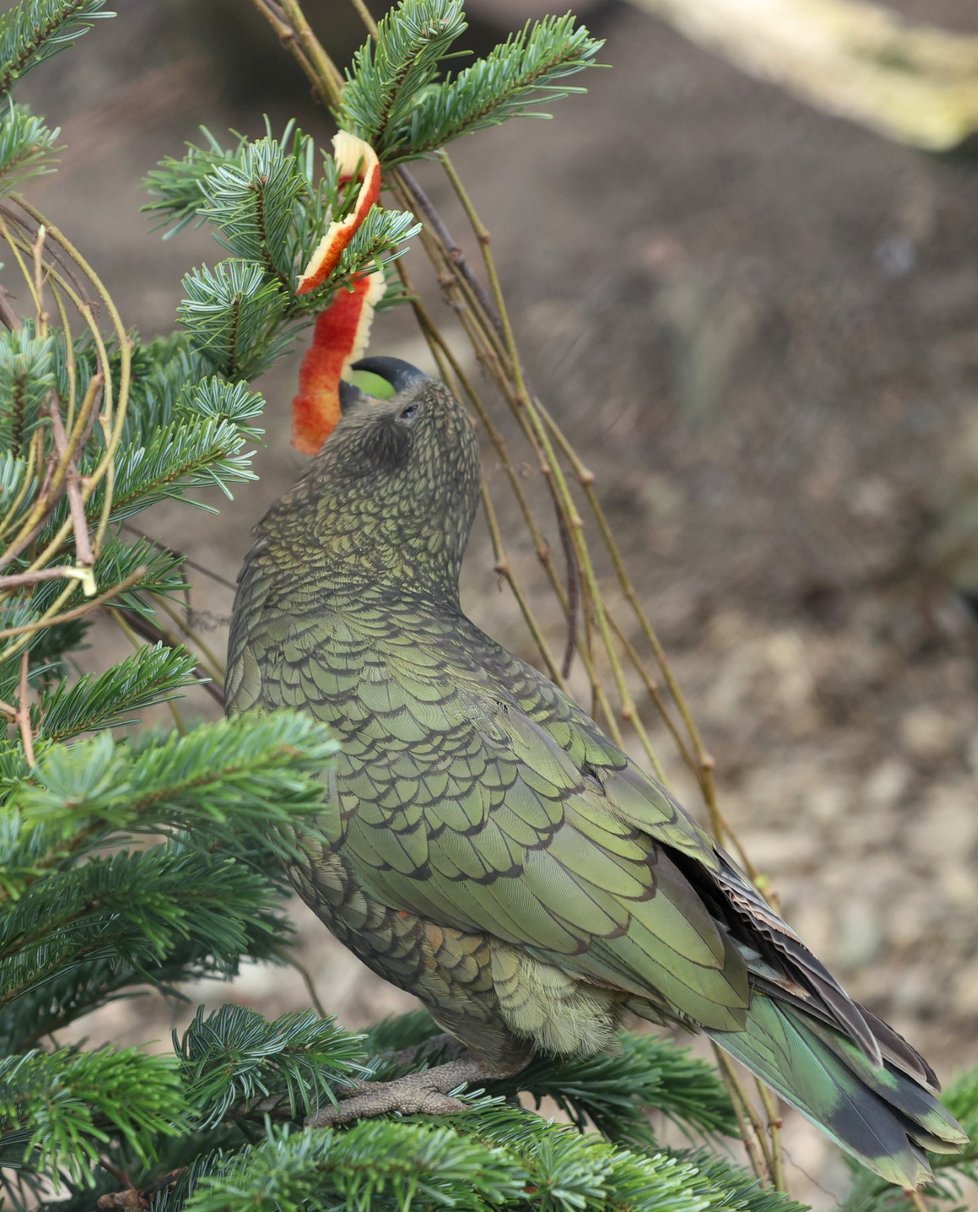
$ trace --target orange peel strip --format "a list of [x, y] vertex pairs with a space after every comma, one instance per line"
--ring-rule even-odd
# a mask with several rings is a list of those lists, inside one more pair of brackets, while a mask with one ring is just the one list
[[298, 281], [295, 294], [301, 295], [321, 285], [335, 269], [345, 248], [371, 208], [379, 199], [381, 184], [381, 167], [376, 153], [367, 142], [345, 131], [339, 131], [333, 138], [333, 155], [338, 168], [341, 180], [360, 179], [362, 183], [353, 208], [345, 218], [331, 222]]
[[353, 279], [350, 290], [340, 289], [329, 306], [316, 320], [312, 344], [303, 359], [299, 374], [299, 391], [293, 400], [291, 445], [302, 453], [315, 455], [340, 419], [340, 382], [352, 363], [362, 355], [366, 348], [375, 307], [384, 294], [386, 284], [383, 272], [376, 271]]

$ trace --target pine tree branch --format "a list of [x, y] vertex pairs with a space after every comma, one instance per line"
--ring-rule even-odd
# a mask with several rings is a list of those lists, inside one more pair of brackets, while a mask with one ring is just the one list
[[11, 87], [30, 67], [35, 66], [75, 40], [92, 27], [88, 24], [93, 18], [115, 15], [100, 12], [106, 0], [23, 0], [0, 17], [0, 95], [7, 93]]

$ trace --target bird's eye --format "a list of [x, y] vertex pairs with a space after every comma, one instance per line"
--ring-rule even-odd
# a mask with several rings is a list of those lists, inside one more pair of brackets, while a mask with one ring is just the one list
[[420, 411], [420, 404], [416, 401], [406, 406], [399, 412], [398, 419], [403, 422], [410, 423], [417, 417]]

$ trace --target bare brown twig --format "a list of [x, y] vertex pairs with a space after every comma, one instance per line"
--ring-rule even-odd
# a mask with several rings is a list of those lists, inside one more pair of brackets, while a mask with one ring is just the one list
[[4, 287], [0, 287], [0, 322], [10, 331], [15, 331], [22, 327], [21, 320], [10, 304], [11, 292]]
[[35, 766], [35, 754], [33, 744], [33, 735], [31, 726], [29, 696], [29, 655], [26, 650], [21, 655], [20, 674], [18, 686], [18, 699], [16, 707], [0, 699], [0, 712], [8, 717], [9, 721], [17, 726], [21, 736], [26, 759], [29, 767]]
[[[75, 459], [70, 450], [57, 398], [52, 394], [47, 410], [51, 416], [55, 448], [58, 455], [66, 463], [65, 482], [74, 534], [76, 559], [79, 564], [90, 568], [95, 561], [81, 490], [81, 482]], [[87, 394], [97, 395], [102, 383], [102, 374], [96, 374], [90, 382]], [[85, 587], [85, 592], [90, 595], [95, 592], [95, 583], [93, 578]]]
[[135, 585], [145, 576], [148, 570], [145, 566], [139, 566], [136, 570], [98, 596], [75, 608], [67, 610], [50, 620], [37, 621], [8, 628], [0, 629], [0, 639], [5, 639], [28, 635], [42, 627], [74, 620], [85, 616]]

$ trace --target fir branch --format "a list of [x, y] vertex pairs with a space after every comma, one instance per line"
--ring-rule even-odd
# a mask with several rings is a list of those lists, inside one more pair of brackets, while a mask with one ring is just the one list
[[158, 428], [173, 421], [176, 411], [177, 401], [192, 391], [197, 384], [212, 374], [213, 366], [193, 347], [187, 332], [179, 331], [142, 344], [134, 335], [132, 350], [132, 385], [122, 444], [123, 448], [133, 445], [147, 445]]
[[276, 331], [286, 315], [291, 300], [278, 281], [268, 280], [264, 267], [258, 263], [229, 259], [211, 268], [203, 266], [188, 273], [182, 282], [186, 297], [178, 307], [178, 314], [197, 350], [225, 377], [231, 379], [253, 379], [285, 352], [291, 343], [292, 333]]
[[376, 40], [369, 38], [357, 52], [347, 73], [337, 120], [339, 125], [369, 142], [380, 153], [387, 148], [387, 133], [403, 125], [423, 90], [430, 85], [453, 44], [467, 27], [461, 0], [401, 0], [378, 23]]
[[181, 1060], [190, 1102], [200, 1110], [201, 1126], [212, 1127], [232, 1111], [236, 1116], [260, 1113], [282, 1105], [292, 1119], [315, 1114], [324, 1101], [335, 1102], [333, 1086], [348, 1087], [363, 1073], [363, 1038], [344, 1031], [331, 1018], [323, 1020], [310, 1011], [288, 1013], [270, 1022], [254, 1011], [241, 1006], [227, 1005], [207, 1016], [202, 1006], [180, 1041], [174, 1038], [174, 1047]]
[[[43, 406], [55, 385], [54, 340], [50, 336], [38, 337], [29, 325], [14, 331], [0, 330], [0, 398], [5, 402], [0, 412], [0, 444], [11, 455], [21, 455], [27, 440], [39, 425], [47, 421]], [[15, 471], [9, 463], [7, 475]]]
[[[41, 618], [31, 606], [12, 608], [6, 617], [24, 621], [0, 628], [0, 640], [28, 635], [58, 624], [68, 623], [83, 618], [114, 599], [120, 602], [129, 595], [140, 581], [145, 570], [137, 566], [129, 576], [112, 585], [96, 597], [88, 599], [83, 604], [54, 615], [50, 620]], [[138, 609], [143, 607], [134, 594], [134, 599], [130, 604]], [[48, 582], [38, 587], [42, 590], [53, 582]], [[4, 655], [9, 655], [10, 649]], [[20, 651], [21, 647], [13, 650]]]
[[[123, 609], [152, 612], [151, 598], [158, 595], [168, 596], [181, 593], [188, 588], [182, 573], [182, 565], [178, 556], [148, 541], [140, 541], [131, 545], [124, 542], [115, 534], [109, 533], [104, 540], [93, 569], [96, 581], [101, 587], [131, 582], [114, 596], [113, 605]], [[53, 596], [53, 589], [42, 587], [34, 594], [34, 609], [40, 612], [47, 606], [46, 593]]]
[[60, 133], [59, 129], [49, 130], [43, 119], [34, 115], [25, 107], [11, 102], [0, 122], [0, 194], [8, 194], [21, 187], [26, 180], [50, 171], [49, 162]]
[[[731, 1212], [741, 1208], [756, 1212], [800, 1212], [797, 1204], [778, 1193], [761, 1189], [753, 1177], [744, 1175], [744, 1183], [719, 1181], [725, 1173], [721, 1165], [715, 1169], [716, 1181], [701, 1172], [695, 1158], [678, 1156], [665, 1150], [652, 1153], [623, 1148], [593, 1135], [582, 1134], [572, 1127], [547, 1122], [522, 1108], [500, 1104], [497, 1098], [473, 1098], [469, 1110], [451, 1121], [458, 1134], [471, 1135], [492, 1147], [502, 1147], [515, 1156], [527, 1172], [525, 1203], [532, 1208], [577, 1210], [597, 1208], [633, 1212]], [[756, 1203], [729, 1197], [752, 1187], [760, 1198]]]
[[99, 676], [86, 675], [71, 685], [63, 682], [56, 690], [42, 695], [33, 712], [37, 739], [59, 742], [96, 729], [132, 725], [138, 722], [131, 714], [153, 704], [165, 702], [174, 697], [179, 690], [193, 683], [195, 658], [185, 650], [168, 648], [159, 644], [142, 648]]
[[0, 17], [0, 94], [7, 93], [15, 81], [31, 69], [73, 43], [91, 28], [93, 20], [116, 15], [102, 11], [107, 0], [22, 0]]
[[[74, 623], [108, 602], [121, 609], [152, 613], [152, 596], [178, 593], [188, 588], [181, 575], [181, 562], [179, 556], [145, 540], [129, 546], [110, 533], [103, 543], [95, 562], [93, 571], [97, 585], [107, 587], [95, 598], [82, 599], [82, 604], [62, 611], [55, 619], [55, 625], [45, 621], [45, 616], [56, 604], [61, 588], [61, 582], [49, 581], [34, 585], [32, 595], [15, 598], [0, 609], [0, 639], [42, 629], [35, 645], [35, 664], [57, 660], [82, 634]], [[56, 529], [66, 511], [63, 507], [49, 518], [49, 529]]]
[[[292, 120], [287, 123], [280, 138], [273, 135], [266, 116], [266, 136], [254, 142], [234, 132], [238, 141], [231, 148], [223, 148], [207, 127], [201, 127], [206, 146], [189, 145], [182, 159], [166, 158], [145, 178], [146, 189], [158, 199], [142, 209], [160, 217], [154, 226], [161, 227], [171, 218], [175, 225], [163, 236], [168, 239], [195, 218], [223, 222], [233, 198], [249, 212], [248, 200], [241, 192], [251, 182], [265, 193], [265, 208], [270, 204], [280, 212], [270, 222], [286, 227], [290, 223], [311, 223], [314, 230], [321, 229], [324, 214], [335, 199], [337, 180], [328, 157], [318, 186], [315, 177], [315, 144]], [[262, 161], [281, 178], [276, 189], [267, 192], [261, 179]], [[287, 204], [291, 193], [302, 200], [302, 207]], [[262, 255], [241, 254], [247, 259], [262, 261]], [[284, 198], [287, 206], [279, 208], [276, 198]]]
[[19, 1057], [0, 1058], [0, 1150], [11, 1149], [10, 1137], [27, 1139], [21, 1153], [22, 1164], [47, 1173], [57, 1188], [62, 1171], [75, 1184], [87, 1186], [109, 1134], [119, 1135], [137, 1156], [149, 1162], [158, 1138], [176, 1132], [174, 1121], [178, 1120], [184, 1105], [173, 1057], [149, 1056], [136, 1049], [102, 1048], [84, 1052], [61, 1049], [51, 1053], [31, 1052]]
[[309, 183], [297, 167], [294, 157], [287, 155], [279, 141], [268, 137], [243, 145], [239, 157], [216, 165], [200, 184], [203, 200], [198, 213], [219, 228], [218, 240], [236, 257], [262, 264], [268, 274], [290, 290], [299, 250], [296, 232], [296, 217], [303, 213], [310, 190]]
[[[178, 846], [156, 846], [140, 852], [121, 851], [59, 868], [25, 882], [16, 901], [8, 902], [0, 918], [0, 1019], [4, 1035], [13, 1030], [8, 1014], [23, 1019], [18, 1002], [25, 998], [43, 1006], [52, 981], [73, 981], [85, 964], [110, 958], [139, 983], [154, 984], [153, 970], [170, 965], [170, 956], [178, 951], [197, 966], [207, 957], [207, 967], [234, 971], [250, 940], [246, 924], [281, 937], [280, 923], [269, 914], [276, 893], [271, 883], [233, 858], [219, 858]], [[91, 832], [79, 850], [91, 849]]]
[[[292, 926], [281, 914], [281, 891], [274, 879], [260, 876], [243, 861], [232, 864], [219, 858], [200, 868], [206, 887], [202, 895], [207, 912], [198, 920], [191, 920], [187, 933], [173, 931], [165, 954], [148, 963], [145, 955], [110, 949], [85, 956], [70, 955], [65, 966], [53, 965], [46, 980], [25, 988], [4, 1007], [0, 1019], [0, 1049], [8, 1052], [21, 1051], [110, 1001], [142, 995], [149, 988], [176, 1000], [186, 1000], [178, 985], [205, 979], [229, 980], [238, 974], [243, 961], [281, 964], [287, 961], [285, 949], [292, 941]], [[223, 898], [219, 912], [221, 929], [217, 937], [210, 934], [212, 900]], [[226, 920], [230, 914], [236, 922], [238, 935], [227, 935]], [[209, 880], [215, 861], [220, 869], [215, 880]], [[229, 937], [234, 945], [228, 950], [223, 944]]]
[[808, 1212], [807, 1206], [801, 1204], [782, 1193], [761, 1185], [756, 1176], [734, 1166], [721, 1157], [710, 1155], [701, 1149], [694, 1152], [677, 1154], [681, 1160], [695, 1168], [695, 1175], [691, 1178], [689, 1190], [703, 1199], [708, 1207], [719, 1207], [732, 1212]]
[[584, 26], [576, 26], [573, 15], [546, 18], [528, 25], [456, 76], [428, 89], [418, 100], [406, 128], [396, 134], [394, 141], [386, 150], [387, 163], [417, 158], [469, 132], [499, 123], [515, 116], [550, 116], [532, 113], [531, 107], [545, 99], [548, 104], [571, 93], [586, 91], [565, 85], [555, 86], [553, 82], [590, 66], [603, 42], [592, 38]]
[[163, 499], [175, 499], [215, 513], [213, 506], [186, 496], [189, 488], [215, 485], [231, 500], [230, 485], [256, 479], [249, 466], [254, 452], [243, 450], [247, 436], [231, 421], [214, 417], [193, 417], [187, 409], [170, 424], [159, 428], [146, 447], [131, 445], [121, 453], [117, 465], [110, 518], [118, 522]]
[[540, 1058], [515, 1077], [491, 1085], [491, 1091], [509, 1094], [525, 1091], [533, 1095], [538, 1105], [549, 1096], [582, 1130], [589, 1121], [610, 1140], [629, 1145], [647, 1146], [654, 1139], [646, 1109], [653, 1108], [692, 1129], [736, 1135], [737, 1128], [728, 1097], [713, 1067], [690, 1056], [687, 1050], [651, 1035], [622, 1034], [619, 1052], [562, 1060]]
[[134, 752], [128, 747], [114, 745], [108, 733], [72, 746], [54, 745], [38, 761], [35, 784], [19, 787], [10, 799], [26, 821], [61, 830], [69, 839], [80, 829], [92, 830], [90, 845], [101, 835], [120, 830], [132, 833], [182, 833], [202, 849], [224, 845], [232, 854], [253, 843], [282, 858], [295, 857], [296, 843], [277, 830], [323, 810], [321, 778], [337, 746], [323, 726], [299, 712], [278, 712], [263, 718], [246, 717], [199, 726], [184, 736], [171, 736]]
[[361, 225], [342, 254], [335, 278], [345, 279], [369, 269], [386, 267], [407, 252], [406, 242], [414, 238], [422, 229], [411, 212], [389, 210], [376, 206], [369, 211]]
[[243, 436], [258, 437], [264, 433], [263, 429], [250, 423], [255, 417], [260, 416], [265, 407], [264, 397], [258, 392], [250, 391], [244, 382], [231, 383], [217, 376], [211, 376], [186, 384], [176, 404], [176, 414], [180, 417], [207, 417], [230, 422]]
[[520, 1205], [526, 1175], [502, 1147], [489, 1148], [456, 1133], [450, 1127], [408, 1122], [363, 1121], [344, 1132], [323, 1131], [288, 1133], [287, 1129], [273, 1130], [263, 1145], [245, 1147], [204, 1174], [185, 1204], [188, 1212], [224, 1212], [233, 1207], [248, 1207], [255, 1212], [295, 1212], [308, 1207], [356, 1210], [462, 1208], [472, 1211]]
[[415, 1048], [441, 1033], [441, 1029], [434, 1021], [426, 1010], [421, 1009], [382, 1019], [368, 1028], [365, 1035], [366, 1047], [371, 1054], [380, 1053], [396, 1053], [408, 1049]]
[[204, 148], [188, 142], [186, 152], [182, 158], [167, 157], [144, 178], [144, 186], [149, 194], [158, 200], [143, 206], [143, 212], [154, 216], [152, 230], [159, 230], [171, 220], [175, 223], [164, 235], [164, 239], [169, 239], [197, 217], [206, 199], [203, 183], [216, 168], [237, 160], [248, 141], [246, 136], [238, 135], [236, 146], [224, 149], [207, 127], [201, 126], [200, 130], [206, 142]]

